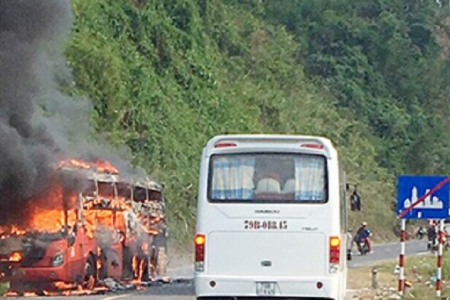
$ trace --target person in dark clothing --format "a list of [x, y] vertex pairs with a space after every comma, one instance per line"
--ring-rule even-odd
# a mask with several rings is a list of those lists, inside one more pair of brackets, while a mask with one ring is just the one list
[[416, 233], [416, 237], [417, 239], [421, 239], [427, 234], [427, 230], [422, 226], [421, 226], [417, 229]]
[[372, 245], [371, 240], [370, 238], [372, 234], [370, 229], [368, 228], [367, 223], [368, 222], [362, 222], [361, 226], [358, 230], [354, 238], [354, 242], [357, 244], [362, 240], [366, 243], [368, 250], [369, 253], [373, 253], [372, 249]]
[[351, 204], [351, 210], [354, 211], [360, 211], [361, 209], [361, 199], [359, 194], [358, 193], [356, 188], [355, 188], [350, 198]]
[[437, 228], [436, 224], [432, 221], [431, 220], [428, 222], [427, 231], [428, 242], [427, 245], [427, 250], [433, 250], [437, 243]]

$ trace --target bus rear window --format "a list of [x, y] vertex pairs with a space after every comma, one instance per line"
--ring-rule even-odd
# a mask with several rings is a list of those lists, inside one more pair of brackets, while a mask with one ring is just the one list
[[307, 154], [254, 153], [238, 154], [215, 155], [211, 156], [208, 186], [208, 197], [210, 202], [227, 202], [302, 203], [323, 203], [327, 201], [327, 183], [326, 160], [324, 156]]

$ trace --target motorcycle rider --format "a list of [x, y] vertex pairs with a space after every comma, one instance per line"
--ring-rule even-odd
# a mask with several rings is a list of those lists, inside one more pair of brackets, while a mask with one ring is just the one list
[[427, 234], [427, 230], [422, 226], [420, 226], [417, 230], [416, 234], [416, 238], [419, 239], [421, 239]]
[[358, 243], [362, 240], [366, 243], [368, 250], [368, 252], [372, 254], [373, 253], [371, 239], [370, 241], [370, 237], [372, 234], [370, 230], [367, 225], [367, 222], [363, 222], [362, 221], [361, 226], [358, 230], [355, 236], [355, 242], [358, 246]]

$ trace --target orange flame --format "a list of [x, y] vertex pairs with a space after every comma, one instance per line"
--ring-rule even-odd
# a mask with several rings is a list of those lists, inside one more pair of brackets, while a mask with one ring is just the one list
[[55, 165], [55, 169], [57, 169], [67, 167], [72, 167], [86, 169], [91, 169], [96, 171], [100, 173], [119, 174], [118, 170], [114, 165], [107, 161], [102, 160], [98, 160], [95, 162], [87, 162], [82, 160], [76, 159], [66, 159], [68, 160], [63, 160], [59, 162], [59, 163]]
[[[21, 221], [21, 226], [13, 225], [0, 226], [0, 235], [2, 239], [12, 236], [19, 236], [24, 234], [28, 231], [45, 232], [57, 232], [63, 229], [63, 225], [65, 224], [65, 215], [63, 207], [64, 203], [62, 186], [54, 182], [45, 193], [36, 198], [30, 199], [24, 209], [28, 219]], [[76, 218], [75, 208], [76, 198], [74, 195], [66, 195], [67, 207], [69, 209], [67, 212], [67, 225], [72, 226], [76, 223]]]
[[95, 165], [95, 167], [98, 172], [105, 173], [118, 174], [119, 172], [117, 168], [109, 162], [107, 161], [98, 160]]
[[20, 262], [22, 259], [22, 253], [20, 252], [13, 252], [9, 257], [9, 261], [12, 262]]
[[139, 272], [138, 265], [139, 267], [138, 262], [138, 258], [137, 256], [133, 256], [132, 260], [132, 264], [133, 274], [135, 278], [138, 277], [138, 270]]
[[[54, 232], [61, 231], [65, 225], [72, 227], [77, 221], [77, 215], [75, 210], [78, 205], [78, 196], [73, 193], [69, 195], [64, 194], [63, 188], [61, 184], [55, 180], [43, 194], [36, 198], [27, 201], [28, 206], [24, 208], [28, 217], [20, 227], [16, 225], [0, 226], [0, 238], [3, 239], [12, 236], [24, 235], [26, 231], [49, 232]], [[75, 159], [61, 160], [55, 167], [55, 169], [66, 167], [71, 167], [96, 170], [98, 172], [105, 172], [113, 174], [118, 174], [117, 168], [107, 161], [88, 162]], [[124, 199], [111, 199], [110, 209], [116, 209], [123, 210], [129, 208], [125, 202]], [[88, 220], [90, 233], [97, 224], [104, 224], [107, 219], [112, 219], [111, 214], [107, 216], [104, 215], [100, 217], [100, 222], [93, 222], [93, 220]], [[89, 203], [85, 203], [88, 207], [97, 204], [99, 200]], [[67, 209], [67, 217], [64, 212], [64, 201], [70, 202], [65, 205]], [[110, 227], [114, 224], [108, 224]]]
[[57, 169], [67, 167], [76, 167], [86, 169], [90, 169], [90, 164], [84, 161], [75, 159], [66, 159], [68, 160], [63, 160], [59, 162], [59, 163], [55, 165], [55, 169]]
[[103, 286], [97, 287], [91, 290], [82, 288], [80, 284], [75, 287], [75, 285], [71, 285], [63, 282], [59, 284], [61, 288], [59, 291], [55, 291], [45, 290], [43, 292], [45, 296], [78, 296], [89, 295], [98, 293], [102, 293], [108, 291], [109, 289]]
[[6, 225], [4, 226], [0, 226], [0, 239], [2, 239], [6, 238], [10, 236], [19, 236], [25, 234], [25, 230], [22, 229], [15, 225]]
[[56, 289], [63, 290], [67, 290], [72, 289], [76, 287], [76, 284], [68, 283], [66, 283], [62, 281], [57, 281], [53, 283], [53, 285]]
[[[103, 265], [101, 259], [97, 259], [96, 266], [98, 271], [99, 270], [101, 269]], [[98, 248], [98, 256], [100, 257], [102, 252], [101, 248]]]
[[5, 293], [4, 296], [7, 297], [17, 297], [18, 295], [18, 293], [13, 291], [9, 291]]
[[145, 260], [141, 259], [139, 259], [137, 255], [134, 255], [132, 259], [132, 264], [133, 276], [135, 279], [130, 282], [134, 284], [139, 283], [141, 283], [142, 282], [145, 265]]
[[[37, 293], [33, 291], [25, 291], [23, 295], [23, 296], [28, 297], [36, 297], [37, 295]], [[9, 291], [4, 294], [5, 297], [17, 297], [19, 296], [17, 292], [13, 291]]]
[[[97, 187], [97, 193], [78, 194], [79, 191], [66, 191], [61, 183], [55, 179], [46, 191], [40, 196], [30, 200], [24, 208], [27, 219], [19, 225], [0, 226], [0, 238], [16, 235], [24, 235], [26, 231], [55, 232], [62, 230], [67, 225], [69, 230], [76, 224], [83, 227], [87, 235], [100, 241], [104, 237], [116, 243], [125, 241], [123, 233], [127, 232], [125, 216], [125, 212], [133, 210], [130, 200], [117, 195], [117, 189], [108, 191]], [[118, 174], [118, 169], [107, 161], [100, 160], [93, 162], [88, 162], [76, 159], [68, 159], [59, 162], [55, 167], [55, 172], [62, 168], [75, 168], [84, 169], [100, 173], [113, 174]], [[60, 295], [70, 296], [88, 294], [108, 290], [105, 286], [96, 288], [92, 290], [86, 290], [80, 285], [76, 285], [63, 282], [55, 282], [54, 287]], [[132, 267], [134, 278], [133, 282], [138, 284], [142, 281], [146, 261], [134, 255], [132, 261]], [[140, 218], [136, 225], [142, 227], [136, 232], [146, 232], [153, 235], [159, 232], [154, 225], [163, 219], [147, 216], [147, 221], [144, 226], [144, 218]], [[19, 262], [23, 259], [21, 252], [13, 252], [6, 260], [13, 262]], [[142, 243], [141, 247], [144, 253], [149, 253], [149, 243]], [[134, 235], [127, 236], [127, 242], [137, 238], [138, 233]], [[102, 261], [98, 258], [96, 268], [102, 269]], [[55, 295], [55, 291], [44, 291], [44, 295]], [[101, 247], [96, 253], [101, 254]], [[18, 296], [11, 292], [10, 296]], [[0, 278], [6, 274], [0, 273]], [[29, 295], [35, 296], [34, 292]], [[82, 287], [76, 291], [77, 287]]]

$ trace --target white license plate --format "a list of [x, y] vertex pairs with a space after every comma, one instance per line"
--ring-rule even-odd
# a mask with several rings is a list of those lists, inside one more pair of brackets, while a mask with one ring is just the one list
[[256, 294], [259, 296], [271, 296], [275, 295], [275, 291], [276, 283], [274, 282], [256, 282]]

